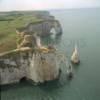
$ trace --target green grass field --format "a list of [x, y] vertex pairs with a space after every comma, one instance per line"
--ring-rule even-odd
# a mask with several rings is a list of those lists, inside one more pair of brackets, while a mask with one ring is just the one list
[[36, 22], [42, 20], [40, 19], [39, 19], [34, 16], [32, 15], [34, 14], [30, 14], [32, 13], [27, 14], [13, 13], [13, 14], [9, 12], [8, 14], [0, 15], [0, 53], [11, 50], [16, 48], [16, 38], [17, 40], [16, 28], [22, 27], [25, 26], [31, 22]]

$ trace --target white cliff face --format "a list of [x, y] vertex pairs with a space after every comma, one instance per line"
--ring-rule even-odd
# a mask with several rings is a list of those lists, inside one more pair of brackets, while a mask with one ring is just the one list
[[0, 84], [8, 84], [16, 82], [19, 82], [23, 77], [27, 77], [25, 78], [32, 80], [34, 82], [39, 83], [43, 83], [43, 82], [57, 79], [59, 75], [59, 70], [60, 68], [58, 63], [60, 62], [55, 60], [57, 60], [57, 59], [56, 55], [53, 53], [41, 53], [25, 52], [19, 52], [18, 54], [17, 52], [15, 56], [15, 54], [10, 56], [11, 55], [6, 55], [0, 56]]
[[[4, 62], [4, 66], [3, 66], [4, 68], [1, 68], [1, 65], [0, 65], [0, 78], [2, 79], [0, 80], [0, 84], [9, 84], [9, 83], [15, 83], [15, 82], [19, 82], [21, 78], [25, 77], [27, 73], [26, 73], [26, 69], [28, 68], [26, 67], [27, 65], [25, 64], [22, 65], [21, 67], [20, 66], [19, 67], [17, 65], [16, 66], [11, 65], [12, 62], [16, 63], [14, 61], [9, 61], [10, 63], [6, 65]], [[5, 67], [4, 66], [5, 66]], [[23, 70], [24, 69], [24, 70]]]
[[44, 83], [42, 82], [53, 80], [58, 78], [59, 74], [59, 70], [60, 68], [58, 62], [56, 61], [57, 59], [54, 53], [50, 53], [46, 54], [42, 53], [40, 54], [36, 53], [36, 54], [33, 53], [31, 57], [29, 59], [29, 65], [30, 63], [28, 70], [28, 76], [27, 74], [28, 79], [30, 79], [37, 83]]
[[35, 34], [34, 33], [34, 37], [36, 41], [36, 45], [39, 49], [42, 45], [41, 46], [41, 41], [40, 37]]
[[28, 66], [27, 68], [28, 64], [28, 61], [22, 58], [22, 55], [18, 56], [20, 55], [18, 53], [16, 57], [12, 56], [6, 57], [7, 56], [3, 57], [0, 57], [0, 77], [1, 81], [0, 79], [0, 84], [8, 84], [12, 83], [19, 82], [21, 78], [22, 79], [24, 76], [25, 78], [27, 74], [27, 70]]

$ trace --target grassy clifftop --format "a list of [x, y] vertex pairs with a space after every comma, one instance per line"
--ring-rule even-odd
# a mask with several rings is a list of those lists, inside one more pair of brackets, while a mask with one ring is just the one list
[[20, 27], [25, 26], [31, 22], [35, 23], [36, 22], [43, 20], [41, 19], [36, 16], [40, 14], [40, 16], [44, 14], [43, 13], [49, 14], [45, 12], [41, 13], [42, 12], [0, 12], [0, 53], [11, 50], [16, 48], [16, 36], [17, 38], [15, 30]]

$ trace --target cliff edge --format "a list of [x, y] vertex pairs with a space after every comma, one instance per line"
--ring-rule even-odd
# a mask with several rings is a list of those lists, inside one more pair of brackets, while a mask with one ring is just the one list
[[58, 78], [60, 73], [60, 66], [61, 60], [59, 60], [59, 58], [55, 48], [51, 46], [43, 46], [41, 43], [40, 37], [43, 36], [45, 36], [51, 34], [50, 31], [53, 28], [55, 28], [57, 34], [59, 34], [62, 32], [60, 23], [58, 22], [60, 21], [55, 20], [53, 16], [47, 15], [50, 13], [46, 13], [46, 16], [41, 15], [43, 16], [42, 17], [40, 16], [36, 13], [36, 17], [37, 16], [43, 20], [41, 20], [39, 21], [34, 23], [30, 23], [24, 27], [19, 27], [21, 28], [16, 29], [16, 32], [18, 36], [17, 44], [17, 48], [13, 50], [6, 52], [0, 54], [0, 83], [1, 85], [13, 83], [18, 82], [22, 79], [25, 78], [29, 80], [31, 80], [36, 83], [42, 83], [46, 81], [49, 81], [54, 80]]

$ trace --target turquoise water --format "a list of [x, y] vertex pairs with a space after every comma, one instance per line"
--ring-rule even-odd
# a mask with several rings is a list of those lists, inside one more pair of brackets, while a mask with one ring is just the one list
[[47, 38], [45, 41], [48, 43], [53, 43], [70, 59], [74, 46], [75, 43], [77, 43], [79, 51], [80, 57], [81, 62], [79, 66], [73, 66], [74, 68], [74, 76], [72, 80], [68, 81], [66, 77], [66, 75], [62, 75], [62, 76], [59, 81], [56, 81], [44, 84], [44, 85], [37, 86], [33, 86], [32, 84], [27, 82], [23, 82], [19, 84], [8, 85], [4, 86], [1, 87], [1, 100], [100, 100], [100, 9], [78, 9], [74, 10], [69, 10], [51, 11], [51, 12], [60, 22], [62, 26], [63, 30], [63, 35], [54, 39]]

